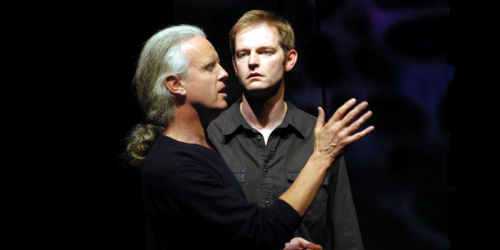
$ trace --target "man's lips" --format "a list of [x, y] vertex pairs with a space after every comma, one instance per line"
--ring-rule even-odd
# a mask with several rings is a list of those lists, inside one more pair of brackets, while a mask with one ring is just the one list
[[222, 89], [218, 91], [218, 93], [225, 94], [226, 94], [226, 87], [223, 87]]
[[263, 76], [259, 73], [250, 73], [248, 77], [246, 78], [248, 79], [256, 77], [261, 77]]

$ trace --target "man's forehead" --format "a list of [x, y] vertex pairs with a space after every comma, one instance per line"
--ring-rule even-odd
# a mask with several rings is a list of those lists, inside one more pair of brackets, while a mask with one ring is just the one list
[[193, 44], [192, 44], [190, 40], [187, 41], [181, 44], [181, 47], [180, 47], [182, 51], [187, 52], [196, 48], [197, 47]]
[[263, 23], [257, 23], [241, 29], [241, 30], [236, 33], [236, 38], [243, 33], [248, 33], [246, 32], [252, 31], [258, 29], [265, 29], [271, 31], [275, 32], [274, 33], [278, 34], [278, 29], [276, 26], [269, 24], [265, 22], [261, 22]]
[[210, 61], [217, 60], [218, 56], [215, 50], [209, 41], [202, 37], [196, 37], [184, 42], [181, 46], [181, 50], [192, 60], [200, 59], [198, 60], [202, 61]]
[[183, 42], [180, 47], [183, 52], [190, 53], [194, 53], [209, 49], [212, 47], [209, 41], [205, 38], [201, 36], [197, 36]]
[[265, 23], [262, 23], [257, 25], [248, 27], [243, 29], [236, 34], [235, 41], [235, 47], [245, 46], [243, 47], [250, 46], [279, 46], [278, 42], [279, 36], [278, 29], [274, 26], [269, 25]]

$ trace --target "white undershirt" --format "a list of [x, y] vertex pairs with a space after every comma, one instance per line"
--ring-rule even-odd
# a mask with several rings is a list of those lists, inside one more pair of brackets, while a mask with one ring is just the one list
[[[260, 132], [264, 139], [265, 145], [267, 145], [267, 142], [270, 136], [276, 127], [278, 127], [282, 122], [287, 111], [287, 105], [285, 101], [284, 104], [284, 114], [279, 123], [273, 128], [265, 128], [259, 129], [252, 126], [255, 129], [259, 132]], [[240, 112], [242, 112], [242, 107], [240, 103]]]

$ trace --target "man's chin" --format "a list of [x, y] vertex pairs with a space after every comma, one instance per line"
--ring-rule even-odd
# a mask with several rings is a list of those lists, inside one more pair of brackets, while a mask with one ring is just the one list
[[262, 91], [268, 89], [273, 87], [267, 84], [257, 81], [254, 81], [247, 84], [243, 87], [248, 91]]
[[221, 108], [220, 108], [222, 111], [228, 108], [229, 106], [227, 102], [226, 101], [225, 105], [221, 106]]
[[228, 108], [229, 105], [228, 104], [226, 100], [224, 98], [224, 101], [222, 101], [215, 107], [214, 108], [215, 111], [219, 111], [221, 112]]
[[244, 92], [247, 97], [258, 98], [256, 99], [268, 98], [274, 96], [279, 88], [280, 87], [276, 88], [276, 86], [269, 86], [271, 87], [263, 88], [248, 88], [244, 90]]

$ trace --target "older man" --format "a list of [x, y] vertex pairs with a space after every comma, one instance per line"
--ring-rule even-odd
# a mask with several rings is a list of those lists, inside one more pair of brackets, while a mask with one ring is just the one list
[[[129, 137], [128, 152], [133, 163], [142, 167], [143, 196], [147, 220], [150, 225], [158, 249], [204, 249], [208, 248], [227, 249], [282, 249], [292, 237], [302, 218], [318, 191], [326, 176], [329, 167], [338, 156], [345, 145], [351, 143], [366, 134], [369, 130], [354, 134], [354, 128], [334, 125], [343, 119], [347, 122], [362, 111], [363, 106], [357, 106], [344, 116], [347, 111], [354, 106], [353, 102], [347, 103], [328, 123], [324, 124], [324, 113], [321, 109], [315, 132], [316, 136], [315, 149], [294, 183], [273, 205], [266, 208], [248, 202], [238, 182], [224, 161], [207, 142], [205, 130], [211, 120], [227, 107], [224, 81], [228, 75], [219, 63], [218, 54], [200, 29], [192, 26], [182, 25], [162, 30], [149, 39], [142, 50], [135, 77], [135, 84], [139, 101], [146, 114], [148, 124], [135, 126]], [[366, 120], [366, 116], [355, 123], [360, 124]], [[313, 245], [308, 249], [318, 249]]]
[[[294, 47], [294, 33], [290, 24], [285, 20], [268, 11], [254, 10], [244, 14], [233, 27], [230, 32], [230, 46], [233, 57], [232, 61], [236, 75], [244, 88], [242, 97], [220, 116], [212, 122], [208, 129], [210, 139], [214, 146], [231, 168], [244, 190], [248, 200], [265, 207], [271, 206], [297, 179], [299, 173], [314, 149], [314, 132], [316, 118], [298, 109], [291, 103], [284, 100], [285, 83], [284, 73], [292, 70], [298, 58], [298, 54]], [[303, 220], [295, 235], [321, 245], [327, 250], [364, 249], [358, 224], [346, 168], [343, 157], [339, 154], [321, 186], [319, 193]], [[367, 102], [360, 105], [366, 108]], [[367, 111], [366, 116], [372, 115]]]

